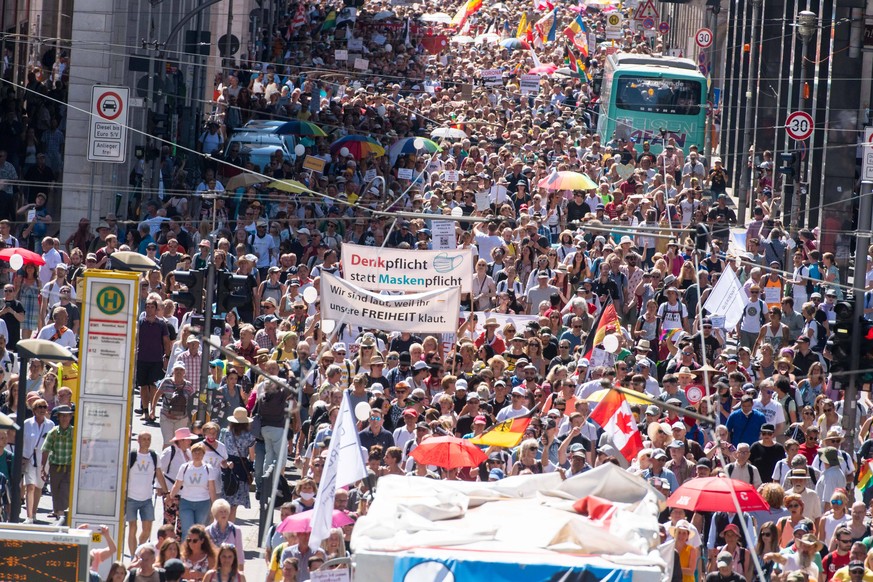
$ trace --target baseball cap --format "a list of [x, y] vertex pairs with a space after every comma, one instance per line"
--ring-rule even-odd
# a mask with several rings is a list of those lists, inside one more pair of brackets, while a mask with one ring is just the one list
[[729, 567], [732, 565], [733, 559], [732, 555], [728, 552], [720, 552], [717, 557], [717, 561], [716, 563], [718, 568]]

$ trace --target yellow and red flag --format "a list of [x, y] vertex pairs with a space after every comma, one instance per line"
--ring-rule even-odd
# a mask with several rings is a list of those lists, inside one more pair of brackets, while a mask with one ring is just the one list
[[463, 26], [467, 19], [481, 8], [484, 0], [469, 0], [460, 7], [451, 22], [452, 26]]

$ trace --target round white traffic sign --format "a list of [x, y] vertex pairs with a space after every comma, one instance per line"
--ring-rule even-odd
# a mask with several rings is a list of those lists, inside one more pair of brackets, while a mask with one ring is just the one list
[[811, 115], [803, 111], [796, 111], [789, 114], [786, 120], [786, 132], [789, 137], [797, 141], [802, 141], [807, 139], [812, 135], [814, 128], [814, 121]]
[[712, 45], [713, 41], [713, 32], [708, 28], [702, 28], [697, 31], [695, 36], [695, 40], [698, 47], [703, 48], [708, 48]]

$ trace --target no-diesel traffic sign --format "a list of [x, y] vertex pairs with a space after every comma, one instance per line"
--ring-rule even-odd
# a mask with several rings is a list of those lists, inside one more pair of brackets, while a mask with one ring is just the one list
[[89, 119], [89, 139], [87, 155], [88, 160], [94, 162], [123, 163], [126, 157], [126, 130], [128, 121], [129, 91], [128, 87], [94, 86], [92, 90], [91, 109]]

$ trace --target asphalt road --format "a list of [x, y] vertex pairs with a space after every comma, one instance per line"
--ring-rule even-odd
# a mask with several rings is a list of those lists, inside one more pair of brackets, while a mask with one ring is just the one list
[[[246, 559], [245, 572], [248, 582], [261, 582], [265, 580], [267, 569], [263, 550], [259, 547], [258, 532], [258, 503], [255, 499], [254, 493], [250, 493], [252, 509], [239, 508], [235, 524], [242, 529], [244, 546]], [[144, 425], [139, 419], [139, 415], [134, 415], [131, 438], [131, 448], [135, 450], [136, 445], [136, 436], [142, 432], [149, 432], [152, 436], [153, 448], [160, 454], [159, 446], [163, 443], [160, 428], [156, 425], [152, 426]], [[42, 496], [40, 503], [36, 524], [49, 525], [55, 523], [48, 516], [52, 509], [50, 496]], [[155, 508], [156, 520], [150, 541], [154, 542], [156, 529], [162, 524], [162, 504], [159, 497]], [[124, 535], [115, 541], [123, 550], [125, 563], [130, 561], [129, 551], [126, 543], [127, 529], [125, 525]], [[288, 471], [294, 470], [290, 462], [287, 466]], [[135, 396], [136, 405], [139, 406], [139, 397]], [[22, 519], [27, 516], [22, 508]], [[102, 575], [108, 573], [101, 567]], [[292, 475], [288, 474], [289, 480], [293, 479]], [[274, 514], [278, 518], [278, 510]]]

